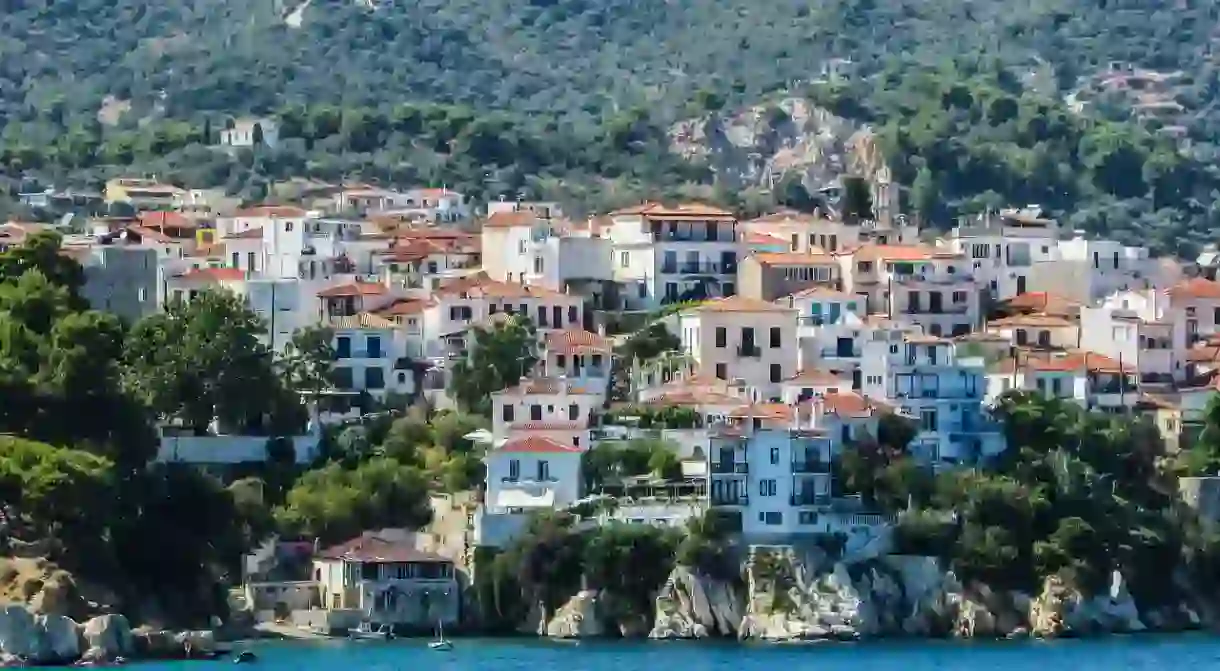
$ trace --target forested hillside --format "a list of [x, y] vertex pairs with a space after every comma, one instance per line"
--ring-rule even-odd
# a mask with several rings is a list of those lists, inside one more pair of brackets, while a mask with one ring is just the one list
[[[1218, 59], [1212, 52], [1220, 7], [1204, 0], [800, 0], [760, 3], [741, 0], [393, 0], [0, 0], [0, 145], [9, 178], [37, 169], [59, 179], [92, 180], [131, 167], [173, 174], [179, 164], [207, 173], [236, 193], [257, 198], [264, 183], [290, 171], [329, 176], [339, 173], [384, 181], [443, 181], [480, 195], [518, 191], [565, 195], [591, 207], [656, 191], [695, 191], [721, 200], [735, 196], [698, 165], [679, 171], [666, 151], [665, 129], [676, 120], [763, 104], [780, 94], [809, 96], [849, 120], [877, 127], [888, 157], [924, 217], [942, 225], [961, 212], [999, 203], [1044, 202], [1089, 230], [1117, 230], [1130, 239], [1151, 225], [1159, 249], [1185, 251], [1203, 241], [1212, 223], [1214, 141], [1220, 130]], [[1106, 98], [1079, 109], [1065, 103], [1114, 62], [1176, 75], [1170, 103], [1179, 107], [1180, 136], [1173, 140], [1129, 120], [1127, 107]], [[336, 122], [303, 127], [285, 157], [204, 160], [198, 146], [186, 160], [171, 154], [205, 143], [227, 117], [305, 109], [297, 114]], [[391, 117], [404, 106], [455, 111], [425, 137], [376, 122], [372, 134], [355, 132], [370, 118]], [[844, 84], [829, 90], [815, 81], [831, 59], [846, 59]], [[474, 131], [497, 140], [470, 154], [456, 137]], [[96, 112], [109, 100], [108, 110], [131, 109], [100, 124]], [[516, 147], [544, 147], [518, 160]]]

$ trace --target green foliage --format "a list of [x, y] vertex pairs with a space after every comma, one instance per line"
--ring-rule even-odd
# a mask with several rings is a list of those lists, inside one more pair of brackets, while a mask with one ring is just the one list
[[[103, 515], [98, 515], [96, 506], [106, 507], [108, 495], [114, 485], [112, 478], [112, 464], [104, 458], [78, 450], [56, 448], [46, 444], [0, 434], [0, 503], [0, 509], [17, 522], [31, 525], [34, 533], [45, 536], [59, 536], [65, 526], [72, 533], [99, 533]], [[91, 514], [81, 514], [88, 510]]]
[[676, 480], [681, 478], [681, 464], [677, 456], [677, 446], [668, 441], [657, 439], [639, 438], [624, 442], [616, 441], [600, 441], [582, 455], [582, 472], [585, 482], [585, 489], [591, 491], [608, 482], [612, 482], [621, 478], [651, 474], [667, 479]]
[[[300, 401], [277, 373], [273, 354], [259, 338], [266, 332], [263, 324], [238, 295], [223, 291], [205, 291], [189, 302], [170, 303], [164, 312], [144, 317], [133, 328], [127, 344], [130, 386], [162, 418], [178, 421], [202, 435], [215, 418], [224, 432], [268, 432], [288, 435], [301, 431], [304, 418]], [[320, 371], [303, 361], [292, 365], [303, 375], [319, 375]], [[320, 382], [301, 378], [297, 382], [316, 386]]]
[[450, 391], [461, 405], [469, 411], [485, 415], [490, 413], [490, 394], [516, 385], [532, 368], [537, 361], [535, 333], [533, 325], [526, 319], [516, 317], [509, 320], [496, 323], [490, 327], [473, 329], [474, 341], [471, 345], [469, 355], [454, 366]]
[[286, 353], [279, 361], [279, 369], [289, 388], [298, 393], [309, 393], [315, 395], [334, 385], [333, 366], [338, 356], [333, 346], [334, 330], [324, 326], [310, 326], [298, 330], [293, 334]]
[[1175, 457], [1175, 467], [1180, 476], [1214, 476], [1220, 474], [1220, 396], [1215, 396], [1209, 401], [1204, 413], [1204, 428], [1195, 442]]
[[432, 519], [426, 479], [418, 469], [384, 457], [376, 457], [350, 470], [337, 462], [305, 473], [288, 493], [284, 504], [275, 510], [276, 523], [287, 536], [318, 538], [324, 543], [342, 542], [370, 529], [401, 527], [415, 529], [422, 528]]

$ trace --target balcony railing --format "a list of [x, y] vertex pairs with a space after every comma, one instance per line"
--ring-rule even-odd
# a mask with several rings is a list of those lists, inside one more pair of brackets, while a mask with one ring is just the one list
[[829, 495], [824, 494], [798, 493], [790, 496], [790, 504], [793, 506], [822, 506], [827, 505], [831, 502]]
[[748, 357], [757, 358], [761, 356], [761, 348], [756, 344], [742, 344], [737, 347], [737, 355], [743, 357]]
[[829, 472], [829, 463], [815, 459], [800, 460], [793, 461], [791, 465], [792, 471], [794, 473], [806, 474], [811, 473], [825, 473]]
[[825, 348], [819, 351], [819, 356], [824, 359], [860, 358], [861, 354], [859, 349]]
[[714, 495], [710, 499], [711, 505], [718, 506], [722, 506], [726, 505], [733, 506], [745, 506], [749, 505], [749, 496], [743, 492], [735, 495]]
[[748, 473], [748, 464], [745, 462], [712, 462], [711, 468], [712, 474], [744, 474]]
[[900, 283], [916, 282], [934, 284], [952, 284], [972, 282], [974, 278], [972, 274], [968, 272], [950, 274], [946, 273], [900, 274], [894, 274], [894, 281]]

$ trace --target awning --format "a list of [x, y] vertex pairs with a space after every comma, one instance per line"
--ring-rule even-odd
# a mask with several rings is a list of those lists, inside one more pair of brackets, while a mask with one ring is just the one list
[[554, 508], [554, 490], [548, 489], [538, 495], [532, 495], [524, 490], [516, 489], [509, 489], [500, 491], [494, 506], [505, 508]]

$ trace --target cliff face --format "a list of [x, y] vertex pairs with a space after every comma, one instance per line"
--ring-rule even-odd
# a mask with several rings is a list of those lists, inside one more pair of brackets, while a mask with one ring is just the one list
[[802, 98], [790, 97], [769, 104], [754, 106], [733, 114], [711, 114], [679, 122], [670, 129], [671, 150], [687, 159], [707, 162], [722, 180], [735, 187], [767, 186], [787, 173], [799, 174], [808, 189], [816, 189], [830, 184], [842, 174], [851, 173], [875, 180], [888, 170], [872, 131], [815, 106]]

